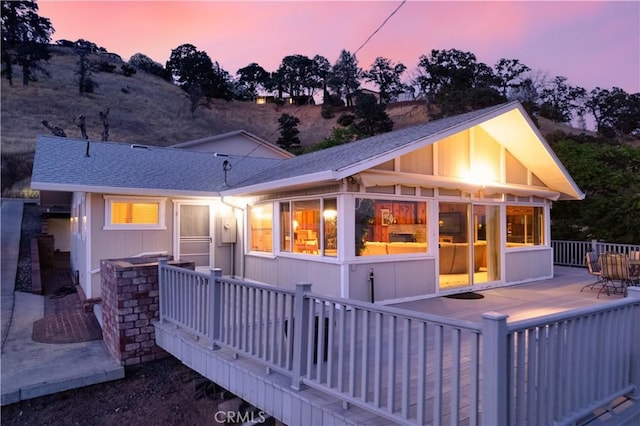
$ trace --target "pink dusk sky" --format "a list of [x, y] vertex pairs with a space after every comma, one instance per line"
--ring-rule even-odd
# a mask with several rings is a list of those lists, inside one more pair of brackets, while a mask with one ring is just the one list
[[[376, 57], [381, 56], [406, 65], [409, 73], [413, 73], [421, 55], [428, 55], [432, 49], [457, 49], [475, 54], [478, 61], [493, 67], [499, 58], [518, 59], [535, 71], [545, 72], [552, 78], [559, 75], [567, 77], [569, 84], [587, 89], [619, 87], [629, 93], [640, 93], [640, 1], [570, 1], [562, 2], [540, 1], [533, 2], [511, 1], [449, 1], [443, 2], [408, 0], [357, 53], [360, 68], [368, 69]], [[50, 19], [55, 30], [53, 40], [65, 39], [69, 40], [86, 39], [128, 60], [134, 53], [142, 53], [164, 65], [175, 47], [188, 42], [206, 53], [232, 75], [239, 69], [255, 61], [268, 71], [275, 71], [284, 56], [298, 54], [312, 57], [318, 53], [334, 64], [342, 49], [354, 53], [400, 5], [402, 1], [286, 1], [282, 2], [260, 1], [71, 1], [39, 0], [39, 15]]]

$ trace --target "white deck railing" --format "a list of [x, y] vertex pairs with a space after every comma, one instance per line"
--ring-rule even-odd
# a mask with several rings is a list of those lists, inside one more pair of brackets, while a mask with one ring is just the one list
[[362, 302], [318, 296], [304, 290], [301, 316], [303, 335], [299, 346], [294, 342], [294, 353], [298, 348], [303, 365], [299, 378], [301, 383], [323, 391], [344, 401], [364, 408], [400, 423], [421, 424], [458, 424], [463, 419], [470, 424], [478, 424], [479, 418], [480, 325], [474, 323]]
[[554, 264], [558, 265], [569, 266], [586, 267], [585, 260], [586, 253], [590, 251], [594, 251], [598, 253], [611, 252], [628, 254], [632, 251], [640, 251], [640, 245], [629, 244], [609, 243], [595, 240], [589, 241], [574, 241], [552, 240], [551, 245], [553, 249], [554, 257]]
[[508, 324], [506, 315], [488, 313], [480, 324], [346, 299], [326, 297], [311, 293], [311, 284], [298, 284], [295, 292], [220, 277], [220, 270], [209, 275], [171, 266], [161, 261], [159, 267], [161, 321], [170, 322], [197, 336], [208, 338], [212, 349], [224, 347], [291, 378], [291, 385], [295, 390], [308, 386], [340, 399], [344, 405], [353, 404], [401, 424], [535, 424], [570, 423], [622, 395], [639, 390], [640, 378], [640, 289], [630, 288], [629, 297], [609, 303], [525, 321]]
[[499, 332], [491, 339], [484, 335], [484, 345], [506, 347], [506, 357], [508, 369], [500, 368], [493, 374], [485, 376], [493, 377], [498, 386], [502, 386], [507, 397], [496, 401], [495, 411], [507, 417], [495, 418], [496, 424], [518, 425], [523, 424], [573, 424], [598, 408], [606, 406], [620, 396], [639, 391], [640, 378], [640, 287], [630, 287], [629, 297], [608, 303], [512, 323], [498, 325]]

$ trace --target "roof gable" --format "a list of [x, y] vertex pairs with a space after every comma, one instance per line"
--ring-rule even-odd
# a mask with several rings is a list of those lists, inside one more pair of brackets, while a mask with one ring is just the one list
[[277, 169], [269, 169], [238, 182], [238, 186], [224, 191], [232, 194], [236, 194], [270, 190], [290, 185], [310, 184], [327, 180], [337, 180], [360, 173], [407, 153], [414, 151], [465, 130], [478, 126], [488, 133], [500, 144], [506, 147], [513, 156], [536, 175], [552, 190], [560, 193], [560, 198], [575, 199], [582, 199], [584, 196], [518, 102], [512, 102], [429, 122], [423, 124], [378, 135], [346, 144], [292, 158], [281, 163]]
[[172, 145], [171, 147], [176, 148], [187, 149], [196, 151], [215, 152], [222, 154], [282, 159], [291, 158], [292, 154], [276, 145], [265, 140], [245, 130], [238, 130], [232, 132], [216, 135]]

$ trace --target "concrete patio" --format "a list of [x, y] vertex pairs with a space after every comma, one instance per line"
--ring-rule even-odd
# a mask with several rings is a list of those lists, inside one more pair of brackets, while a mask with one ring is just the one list
[[1, 276], [2, 298], [2, 366], [0, 380], [1, 406], [28, 399], [116, 379], [124, 377], [124, 370], [108, 352], [102, 340], [95, 340], [77, 343], [65, 343], [57, 344], [37, 342], [33, 340], [34, 324], [45, 316], [45, 296], [14, 291], [15, 285], [23, 206], [23, 200], [2, 199], [2, 261]]

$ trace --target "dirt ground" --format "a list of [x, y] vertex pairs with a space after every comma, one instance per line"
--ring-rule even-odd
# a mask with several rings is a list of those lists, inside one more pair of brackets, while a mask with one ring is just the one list
[[[124, 379], [45, 396], [2, 407], [0, 411], [0, 421], [2, 425], [83, 425], [214, 425], [223, 424], [215, 419], [219, 407], [225, 409], [231, 402], [232, 395], [213, 388], [211, 383], [179, 362], [176, 358], [170, 356], [161, 360], [127, 368]], [[27, 241], [40, 231], [40, 209], [33, 204], [25, 204], [21, 240]], [[29, 267], [19, 267], [16, 291], [30, 291]], [[30, 265], [28, 244], [21, 244], [19, 264], [23, 266]]]
[[67, 391], [24, 401], [3, 407], [0, 413], [2, 425], [84, 425], [218, 425], [223, 423], [216, 421], [216, 414], [220, 400], [218, 392], [214, 393], [210, 386], [199, 375], [180, 363], [177, 359], [170, 357], [162, 360], [128, 368], [124, 379]]

